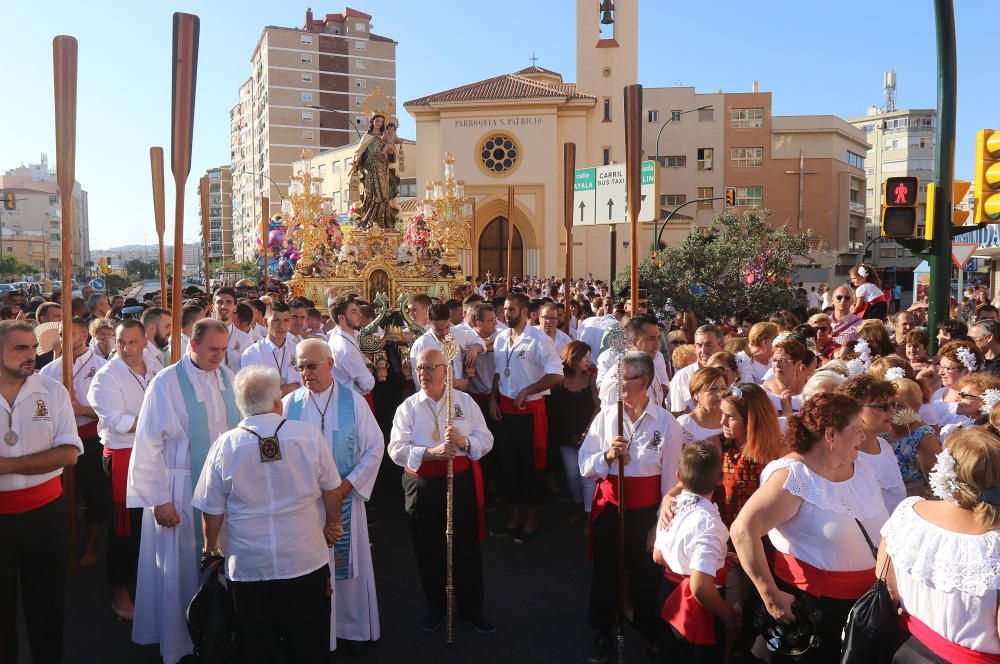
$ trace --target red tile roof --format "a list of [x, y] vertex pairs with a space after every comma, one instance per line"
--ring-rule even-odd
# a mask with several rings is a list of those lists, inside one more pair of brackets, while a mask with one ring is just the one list
[[518, 71], [514, 73], [522, 75], [537, 74], [545, 74], [557, 76], [561, 79], [561, 75], [557, 72], [533, 65]]
[[509, 73], [405, 102], [404, 107], [428, 106], [434, 103], [477, 101], [492, 101], [526, 99], [537, 99], [596, 100], [595, 96], [578, 92], [574, 83], [551, 84], [529, 78], [518, 73]]

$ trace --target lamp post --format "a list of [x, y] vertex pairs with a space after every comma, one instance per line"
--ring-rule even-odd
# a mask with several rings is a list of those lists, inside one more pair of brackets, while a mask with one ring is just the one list
[[676, 118], [682, 115], [697, 111], [708, 110], [714, 110], [714, 105], [707, 105], [698, 108], [681, 111], [676, 113], [672, 113], [670, 118], [663, 123], [657, 133], [656, 140], [656, 146], [655, 159], [658, 163], [660, 156], [659, 145], [660, 137], [665, 127]]

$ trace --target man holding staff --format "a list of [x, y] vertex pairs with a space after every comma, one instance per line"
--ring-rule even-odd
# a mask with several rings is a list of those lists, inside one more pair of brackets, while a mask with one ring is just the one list
[[493, 440], [479, 407], [469, 395], [457, 390], [452, 393], [452, 425], [447, 425], [446, 371], [450, 369], [440, 349], [430, 348], [418, 354], [415, 369], [422, 389], [404, 401], [397, 410], [394, 418], [388, 452], [393, 461], [404, 469], [402, 481], [406, 513], [409, 521], [420, 576], [429, 612], [420, 627], [426, 631], [436, 631], [443, 624], [446, 613], [446, 501], [448, 460], [454, 460], [454, 578], [458, 617], [482, 634], [493, 633], [496, 628], [483, 614], [483, 578], [479, 539], [481, 513], [477, 514], [477, 495], [472, 464], [491, 451]]

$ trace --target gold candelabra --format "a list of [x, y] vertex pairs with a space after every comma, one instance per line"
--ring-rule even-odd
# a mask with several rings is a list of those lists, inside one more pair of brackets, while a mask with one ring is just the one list
[[320, 218], [328, 201], [315, 191], [324, 179], [312, 176], [309, 164], [312, 157], [312, 150], [303, 150], [302, 157], [307, 163], [302, 173], [291, 177], [292, 183], [289, 188], [290, 215], [287, 222], [286, 237], [293, 242], [301, 244], [300, 259], [295, 267], [300, 274], [310, 274], [316, 257], [321, 249], [326, 246], [327, 236], [326, 223]]
[[455, 162], [454, 153], [446, 151], [444, 161], [444, 181], [428, 181], [425, 190], [425, 199], [420, 203], [424, 216], [428, 221], [432, 242], [442, 250], [441, 262], [455, 269], [458, 265], [457, 250], [462, 249], [471, 249], [469, 236], [473, 202], [465, 197], [465, 182], [454, 178]]

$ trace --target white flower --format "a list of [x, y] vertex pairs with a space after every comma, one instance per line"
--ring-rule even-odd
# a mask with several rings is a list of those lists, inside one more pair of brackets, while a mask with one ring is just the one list
[[892, 381], [900, 379], [905, 378], [905, 370], [900, 367], [891, 367], [885, 372], [884, 376], [884, 380], [888, 381]]
[[957, 355], [958, 359], [965, 367], [970, 372], [975, 372], [977, 369], [977, 359], [974, 353], [969, 348], [962, 346], [957, 351]]
[[958, 502], [954, 495], [960, 489], [955, 468], [956, 462], [948, 449], [944, 449], [938, 454], [937, 461], [928, 478], [933, 494], [940, 499], [957, 504]]
[[897, 426], [901, 426], [909, 428], [912, 425], [920, 421], [920, 416], [916, 411], [906, 408], [896, 412], [893, 416], [892, 423]]
[[848, 379], [862, 374], [866, 372], [868, 368], [867, 364], [862, 356], [860, 356], [847, 361], [848, 375]]
[[855, 345], [854, 350], [861, 355], [870, 357], [871, 353], [871, 349], [869, 343], [864, 339], [858, 339]]
[[745, 351], [741, 351], [736, 354], [736, 361], [741, 383], [752, 383], [753, 382], [752, 368], [753, 360]]
[[791, 334], [787, 333], [782, 333], [777, 335], [772, 342], [772, 347], [777, 347], [781, 343], [791, 338]]
[[857, 274], [861, 277], [866, 279], [869, 274], [868, 269], [863, 265], [859, 265], [857, 269]]
[[1000, 390], [996, 389], [987, 389], [981, 396], [983, 403], [981, 411], [984, 415], [989, 415], [993, 409], [1000, 401]]

